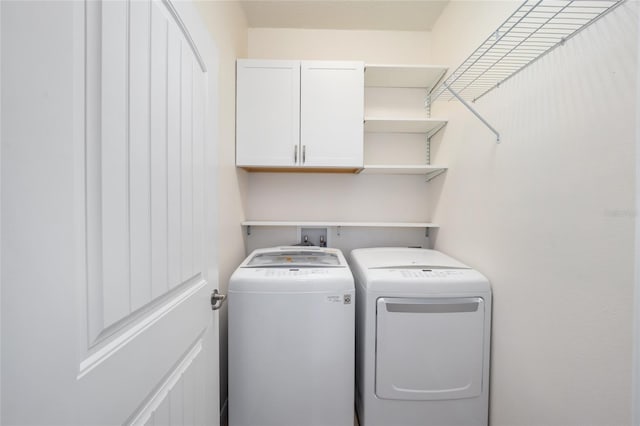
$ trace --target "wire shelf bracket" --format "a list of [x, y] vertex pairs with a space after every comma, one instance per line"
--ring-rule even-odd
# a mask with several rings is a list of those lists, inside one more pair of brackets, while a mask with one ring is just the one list
[[[557, 47], [563, 45], [571, 38], [627, 0], [527, 0], [495, 31], [452, 73], [431, 93], [431, 101], [435, 101], [447, 91], [454, 95], [447, 100], [455, 98], [464, 102], [474, 102], [494, 89], [537, 60]], [[464, 105], [469, 109], [495, 133], [499, 141], [499, 135], [468, 103]]]
[[443, 86], [456, 98], [471, 112], [487, 127], [496, 135], [496, 143], [500, 143], [500, 133], [491, 125], [466, 101], [452, 88], [446, 83], [443, 83]]

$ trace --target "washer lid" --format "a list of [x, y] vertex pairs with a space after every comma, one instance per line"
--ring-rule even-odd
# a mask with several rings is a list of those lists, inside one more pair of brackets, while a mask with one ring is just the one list
[[254, 250], [251, 254], [236, 270], [230, 279], [229, 286], [229, 294], [245, 292], [260, 293], [298, 293], [341, 292], [354, 290], [354, 281], [351, 272], [341, 251], [336, 249], [308, 246], [284, 246], [278, 247]]
[[289, 268], [293, 267], [308, 268], [324, 268], [347, 267], [346, 261], [340, 250], [336, 249], [311, 246], [282, 246], [277, 247], [254, 250], [240, 266], [244, 268]]
[[289, 267], [293, 266], [304, 267], [322, 267], [341, 266], [337, 254], [324, 252], [300, 251], [293, 250], [291, 251], [257, 253], [249, 260], [245, 266], [252, 267]]

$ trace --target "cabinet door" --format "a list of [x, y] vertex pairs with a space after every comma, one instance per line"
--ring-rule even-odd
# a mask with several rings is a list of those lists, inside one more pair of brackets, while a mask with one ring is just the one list
[[363, 128], [364, 106], [364, 64], [359, 62], [302, 61], [301, 66], [301, 139], [302, 165], [309, 167], [363, 167]]
[[241, 166], [295, 166], [297, 160], [301, 157], [299, 151], [300, 127], [300, 61], [237, 60], [237, 71], [236, 165]]

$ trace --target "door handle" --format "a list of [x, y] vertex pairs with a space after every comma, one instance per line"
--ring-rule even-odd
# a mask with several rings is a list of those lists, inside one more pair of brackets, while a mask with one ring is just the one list
[[306, 162], [306, 145], [303, 145], [302, 154], [302, 163], [305, 164]]
[[384, 300], [385, 305], [387, 312], [402, 313], [462, 313], [477, 312], [480, 307], [481, 298], [438, 298], [434, 299], [423, 300], [419, 299], [400, 299]]
[[298, 162], [298, 147], [296, 144], [294, 147], [294, 164], [297, 164]]
[[212, 293], [211, 296], [211, 304], [212, 310], [217, 310], [221, 308], [223, 304], [227, 297], [227, 295], [221, 294], [219, 292], [216, 288]]

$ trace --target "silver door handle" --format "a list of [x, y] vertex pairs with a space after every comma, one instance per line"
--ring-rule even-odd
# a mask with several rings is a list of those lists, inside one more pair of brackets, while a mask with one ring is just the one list
[[223, 304], [227, 297], [227, 295], [221, 294], [219, 292], [216, 288], [212, 293], [211, 296], [211, 304], [212, 310], [217, 310], [221, 308]]
[[306, 145], [303, 145], [302, 156], [302, 163], [304, 164], [306, 161]]
[[297, 164], [298, 160], [298, 147], [296, 144], [294, 147], [294, 164]]

